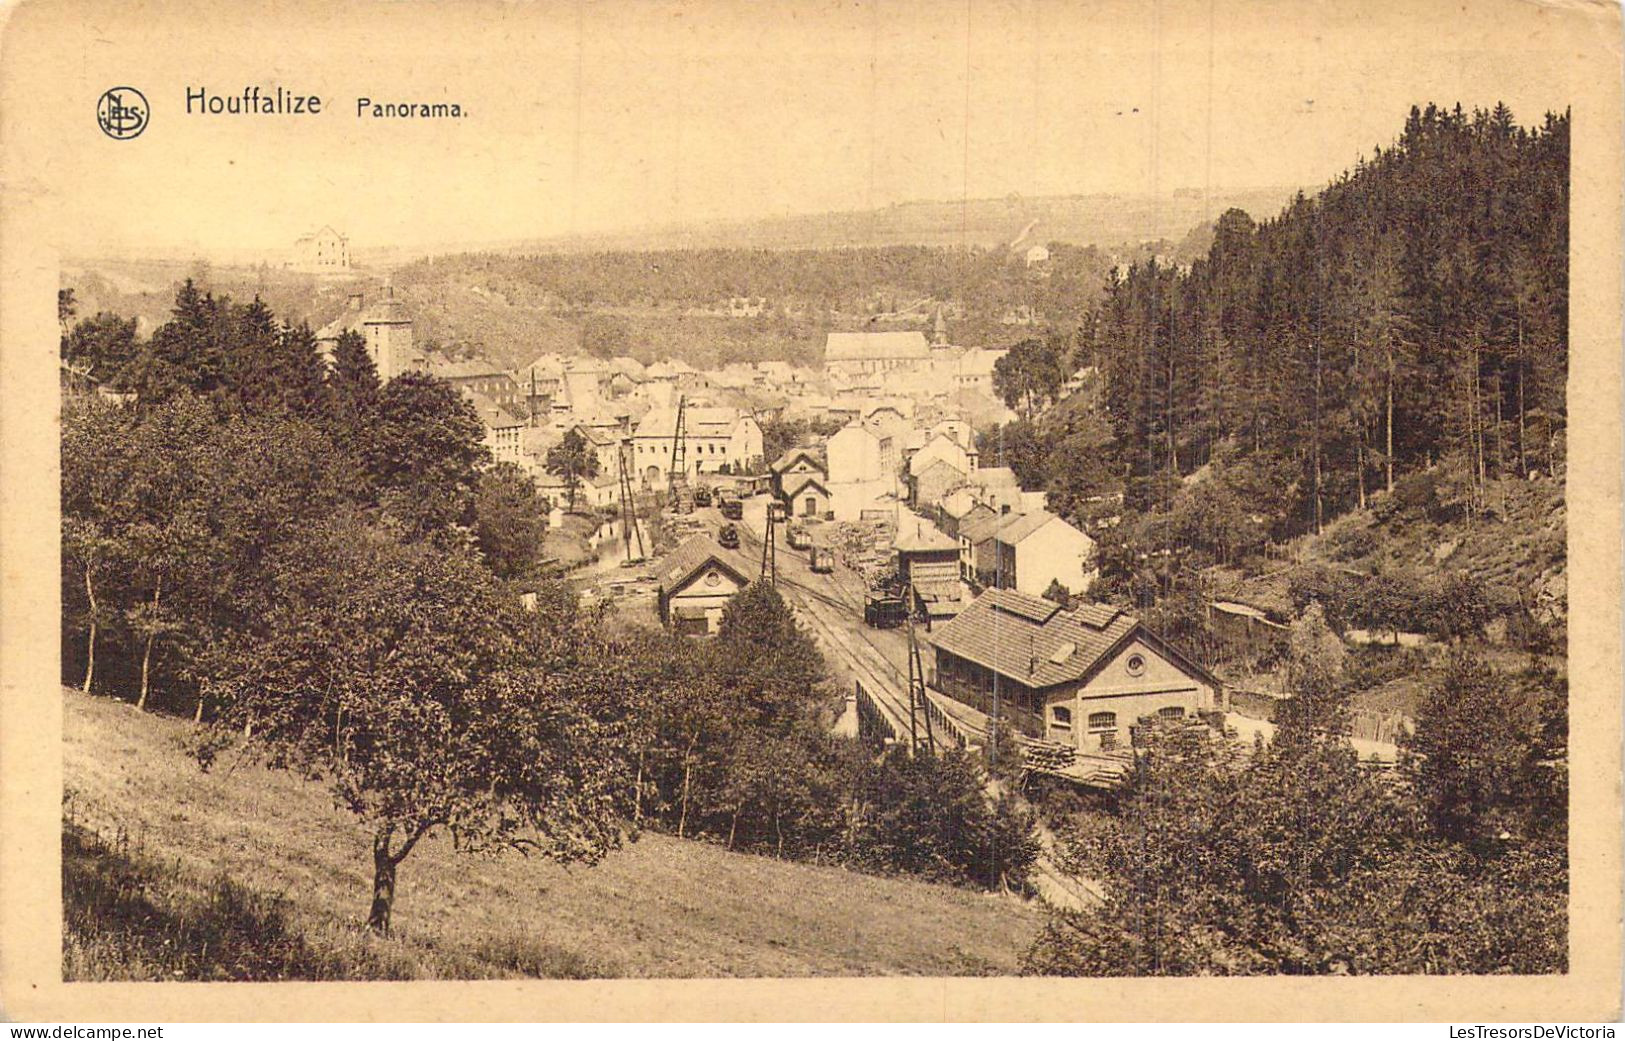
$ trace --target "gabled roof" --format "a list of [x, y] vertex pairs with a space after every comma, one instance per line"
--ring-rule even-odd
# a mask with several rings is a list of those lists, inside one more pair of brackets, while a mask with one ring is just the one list
[[927, 638], [933, 645], [949, 653], [982, 666], [1035, 690], [1087, 678], [1115, 649], [1142, 628], [1137, 619], [1109, 605], [1093, 604], [1066, 611], [1051, 601], [1006, 589], [989, 589], [952, 620], [937, 627]]
[[950, 492], [944, 496], [939, 505], [940, 509], [946, 514], [953, 517], [957, 520], [962, 519], [973, 512], [975, 508], [981, 504], [977, 501], [973, 492], [967, 488], [961, 488]]
[[890, 331], [886, 332], [861, 332], [829, 333], [826, 342], [825, 361], [854, 361], [904, 358], [923, 359], [929, 356], [929, 344], [922, 331]]
[[462, 391], [463, 395], [473, 406], [482, 424], [490, 429], [518, 427], [522, 427], [524, 421], [507, 409], [484, 395], [465, 387]]
[[894, 543], [894, 548], [900, 552], [910, 553], [944, 551], [957, 553], [959, 548], [957, 541], [945, 534], [935, 527], [920, 520], [911, 528], [905, 524], [899, 532]]
[[1059, 517], [1044, 510], [1040, 510], [1008, 518], [997, 530], [995, 536], [999, 541], [1008, 545], [1016, 545], [1053, 521], [1060, 521]]
[[437, 354], [430, 358], [430, 372], [437, 377], [444, 379], [494, 378], [499, 377], [512, 380], [511, 376], [499, 366], [485, 359], [453, 359]]
[[822, 458], [815, 449], [807, 447], [795, 447], [788, 450], [770, 464], [770, 470], [776, 473], [781, 473], [794, 465], [798, 458], [805, 458], [816, 466], [822, 471], [826, 469], [826, 464]]
[[784, 490], [785, 497], [793, 498], [809, 487], [815, 487], [827, 497], [831, 495], [828, 488], [812, 474], [802, 474], [800, 475], [791, 475], [792, 483], [786, 484]]
[[684, 541], [666, 559], [659, 574], [659, 583], [662, 590], [668, 593], [681, 589], [707, 564], [714, 563], [742, 584], [749, 582], [749, 564], [743, 556], [733, 551], [725, 550], [708, 535], [698, 534]]
[[948, 460], [938, 458], [932, 460], [922, 469], [917, 470], [911, 466], [910, 470], [912, 475], [918, 478], [939, 469], [944, 469], [961, 478], [965, 478], [965, 471], [956, 466]]
[[969, 541], [973, 546], [992, 538], [1000, 526], [1009, 518], [996, 514], [992, 514], [961, 523], [960, 528], [960, 537]]
[[574, 429], [582, 435], [585, 440], [594, 445], [600, 447], [612, 446], [618, 444], [621, 439], [618, 428], [612, 428], [601, 426], [594, 426], [579, 422]]

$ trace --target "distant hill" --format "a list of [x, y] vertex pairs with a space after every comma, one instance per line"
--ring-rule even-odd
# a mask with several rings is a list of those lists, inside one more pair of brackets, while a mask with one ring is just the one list
[[1162, 194], [1109, 194], [906, 202], [872, 210], [760, 218], [633, 229], [620, 232], [526, 240], [491, 247], [503, 252], [582, 252], [602, 250], [705, 248], [813, 249], [897, 245], [998, 245], [1012, 243], [1026, 231], [1022, 246], [1060, 241], [1109, 248], [1161, 239], [1181, 240], [1196, 226], [1238, 206], [1259, 220], [1275, 216], [1299, 189], [1291, 186], [1204, 193], [1193, 188]]

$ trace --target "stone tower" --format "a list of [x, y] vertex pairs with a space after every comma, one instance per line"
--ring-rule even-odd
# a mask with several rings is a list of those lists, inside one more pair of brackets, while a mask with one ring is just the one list
[[401, 303], [394, 298], [392, 286], [386, 284], [384, 297], [361, 322], [368, 350], [377, 369], [380, 381], [386, 382], [412, 367], [416, 356], [413, 344], [413, 326]]

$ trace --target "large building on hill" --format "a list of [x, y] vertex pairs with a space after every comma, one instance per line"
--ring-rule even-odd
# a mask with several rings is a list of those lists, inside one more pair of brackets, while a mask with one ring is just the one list
[[297, 270], [310, 273], [348, 273], [352, 267], [348, 239], [330, 226], [323, 227], [300, 237], [295, 243], [293, 260], [291, 266]]
[[921, 331], [893, 331], [889, 332], [859, 332], [829, 333], [826, 340], [825, 359], [826, 376], [852, 378], [863, 374], [880, 373], [898, 370], [911, 371], [927, 363], [930, 357], [930, 346]]
[[1224, 709], [1223, 686], [1209, 671], [1145, 627], [1138, 619], [1110, 605], [1092, 604], [1068, 610], [1051, 601], [1012, 590], [994, 589], [985, 592], [950, 621], [934, 627], [927, 637], [935, 652], [934, 688], [984, 714], [997, 711], [1023, 733], [1094, 753], [1130, 746], [1133, 728], [1145, 721]]

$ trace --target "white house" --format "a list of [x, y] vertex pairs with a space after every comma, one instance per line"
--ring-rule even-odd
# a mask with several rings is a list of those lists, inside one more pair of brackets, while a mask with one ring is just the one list
[[1096, 541], [1054, 514], [1042, 510], [1013, 517], [1003, 522], [994, 533], [992, 540], [995, 552], [993, 585], [1041, 597], [1054, 581], [1075, 594], [1083, 593], [1098, 573], [1094, 566]]
[[975, 456], [956, 440], [944, 433], [932, 436], [909, 460], [909, 473], [916, 476], [923, 473], [933, 462], [944, 461], [965, 475], [976, 469]]
[[718, 631], [722, 613], [728, 602], [749, 583], [750, 564], [740, 553], [723, 549], [707, 535], [696, 535], [679, 545], [663, 563], [660, 571], [657, 603], [661, 621], [674, 631], [687, 635], [713, 635]]
[[[705, 473], [752, 471], [761, 466], [763, 453], [762, 431], [754, 417], [735, 408], [697, 406], [684, 408], [684, 469], [690, 476]], [[655, 410], [645, 416], [634, 432], [632, 463], [645, 486], [657, 486], [666, 481], [672, 465], [676, 419], [676, 410]]]
[[1009, 354], [1008, 350], [998, 349], [972, 348], [960, 358], [955, 378], [955, 386], [958, 391], [977, 391], [990, 395], [994, 394], [993, 379], [994, 367], [999, 360]]
[[478, 392], [464, 387], [461, 393], [473, 405], [485, 431], [483, 442], [490, 451], [494, 462], [508, 462], [522, 466], [524, 462], [522, 447], [522, 433], [525, 428], [525, 422], [506, 407]]

